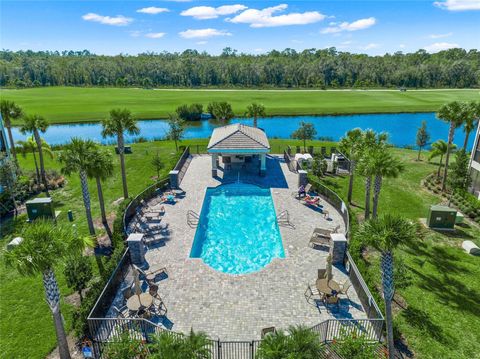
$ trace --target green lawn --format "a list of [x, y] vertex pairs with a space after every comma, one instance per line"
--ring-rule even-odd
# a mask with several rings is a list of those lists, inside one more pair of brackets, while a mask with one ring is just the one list
[[[399, 289], [398, 293], [407, 302], [406, 309], [396, 308], [395, 325], [405, 337], [407, 342], [418, 358], [480, 358], [479, 344], [480, 336], [480, 258], [467, 255], [460, 247], [463, 240], [470, 239], [480, 245], [480, 229], [476, 226], [465, 225], [454, 234], [445, 234], [425, 229], [426, 239], [399, 248], [395, 254], [397, 258], [402, 258], [412, 278], [412, 284], [405, 289]], [[425, 218], [430, 205], [441, 202], [441, 198], [426, 191], [421, 187], [420, 182], [426, 175], [434, 170], [437, 166], [428, 163], [415, 161], [416, 152], [407, 150], [393, 150], [406, 164], [406, 170], [398, 179], [386, 179], [383, 184], [379, 208], [380, 214], [389, 212], [405, 216], [412, 219]], [[364, 185], [363, 178], [356, 177], [354, 189], [354, 201], [357, 206], [351, 207], [355, 216], [363, 217]], [[334, 189], [346, 199], [349, 177], [337, 177], [323, 180]], [[380, 275], [377, 256], [369, 257], [368, 276], [373, 282], [380, 283]]]
[[266, 105], [268, 115], [307, 115], [361, 113], [414, 112], [436, 111], [443, 103], [455, 100], [478, 100], [480, 96], [479, 90], [427, 90], [402, 92], [394, 90], [342, 91], [302, 90], [154, 90], [127, 88], [95, 88], [49, 87], [17, 90], [1, 89], [1, 97], [15, 101], [24, 108], [27, 113], [37, 113], [44, 116], [53, 123], [62, 123], [88, 121], [98, 121], [107, 116], [109, 110], [116, 107], [128, 107], [138, 118], [145, 119], [164, 118], [179, 105], [185, 103], [201, 103], [205, 106], [211, 101], [227, 101], [231, 103], [236, 114], [242, 116], [248, 104], [255, 101]]

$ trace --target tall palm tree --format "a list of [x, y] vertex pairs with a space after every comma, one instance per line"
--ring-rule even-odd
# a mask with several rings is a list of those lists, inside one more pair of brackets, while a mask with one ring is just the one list
[[455, 129], [461, 126], [467, 116], [467, 109], [465, 105], [457, 101], [454, 101], [449, 103], [445, 104], [440, 108], [436, 114], [437, 118], [445, 122], [449, 123], [449, 129], [446, 155], [444, 172], [442, 180], [442, 191], [446, 190], [446, 184], [450, 153], [450, 148], [453, 142]]
[[140, 130], [137, 124], [136, 120], [128, 109], [114, 109], [110, 111], [110, 118], [102, 120], [102, 137], [117, 136], [117, 145], [120, 158], [121, 171], [123, 188], [124, 198], [128, 198], [128, 191], [125, 167], [124, 148], [124, 133], [135, 135], [139, 134]]
[[[37, 148], [36, 143], [33, 136], [29, 136], [25, 141], [20, 141], [15, 142], [20, 146], [20, 152], [25, 159], [27, 153], [32, 153], [33, 158], [36, 172], [37, 183], [41, 183], [41, 179], [36, 155]], [[43, 152], [47, 155], [52, 159], [54, 158], [54, 153], [51, 148], [46, 141], [42, 138], [41, 140]]]
[[258, 117], [265, 117], [266, 115], [265, 106], [254, 102], [250, 105], [247, 106], [246, 116], [251, 117], [253, 117], [254, 121], [253, 123], [253, 127], [257, 128], [257, 121]]
[[102, 181], [104, 181], [108, 178], [112, 176], [114, 172], [113, 159], [111, 152], [108, 151], [97, 146], [91, 162], [89, 167], [87, 170], [87, 174], [90, 178], [94, 178], [96, 182], [98, 196], [101, 213], [102, 223], [107, 223], [106, 213], [102, 185]]
[[[440, 139], [433, 143], [432, 144], [432, 149], [430, 153], [429, 160], [430, 160], [436, 157], [440, 156], [440, 159], [438, 168], [437, 173], [437, 177], [440, 177], [440, 172], [443, 162], [443, 158], [446, 154], [448, 149], [448, 145], [445, 141]], [[457, 147], [455, 144], [451, 144], [450, 148], [450, 152], [453, 152], [456, 148]]]
[[97, 155], [97, 145], [91, 140], [85, 140], [78, 138], [72, 138], [71, 142], [64, 147], [64, 149], [59, 156], [59, 161], [63, 164], [62, 171], [65, 175], [70, 175], [74, 173], [78, 173], [80, 178], [81, 185], [84, 205], [85, 208], [89, 232], [92, 236], [95, 235], [95, 231], [91, 211], [91, 203], [89, 190], [88, 186], [87, 175], [91, 167], [95, 160], [95, 156]]
[[394, 268], [393, 251], [399, 244], [411, 241], [416, 238], [416, 229], [414, 224], [403, 218], [389, 214], [363, 223], [356, 234], [356, 236], [359, 240], [376, 248], [381, 254], [381, 267], [383, 295], [385, 303], [386, 322], [389, 358], [394, 359], [393, 319], [391, 307], [391, 303], [395, 292], [394, 277]]
[[12, 125], [12, 120], [16, 120], [23, 116], [23, 112], [20, 106], [15, 103], [15, 102], [7, 100], [2, 99], [0, 102], [0, 111], [6, 128], [8, 133], [10, 145], [11, 152], [14, 158], [15, 162], [17, 161], [15, 145], [11, 129]]
[[396, 178], [404, 170], [404, 166], [402, 162], [398, 159], [393, 156], [389, 153], [387, 148], [380, 148], [374, 152], [371, 159], [372, 163], [372, 167], [374, 175], [374, 189], [373, 202], [372, 217], [377, 218], [378, 207], [379, 199], [382, 183], [383, 178]]
[[467, 151], [467, 147], [470, 133], [476, 128], [477, 124], [480, 119], [480, 101], [473, 101], [465, 105], [467, 106], [468, 115], [465, 119], [463, 129], [465, 133], [465, 137], [463, 146], [463, 150]]
[[36, 144], [39, 155], [40, 171], [41, 177], [47, 196], [49, 196], [48, 187], [45, 171], [43, 151], [42, 143], [40, 133], [45, 133], [49, 125], [48, 121], [44, 117], [37, 115], [28, 115], [23, 118], [24, 122], [19, 131], [23, 134], [32, 133], [34, 139]]
[[59, 349], [60, 359], [70, 359], [70, 355], [62, 317], [60, 310], [60, 294], [57, 281], [55, 277], [54, 267], [65, 259], [67, 255], [74, 253], [81, 253], [87, 245], [92, 245], [91, 241], [74, 235], [69, 227], [54, 225], [51, 221], [45, 220], [37, 220], [32, 224], [25, 227], [21, 236], [23, 239], [22, 243], [11, 250], [5, 252], [5, 261], [8, 266], [15, 269], [23, 276], [36, 276], [42, 273], [47, 304], [49, 305], [53, 317]]
[[340, 141], [340, 151], [348, 157], [350, 161], [349, 176], [349, 181], [348, 194], [347, 198], [349, 203], [352, 203], [353, 189], [354, 179], [354, 175], [356, 164], [360, 156], [362, 147], [362, 138], [363, 134], [361, 128], [355, 128], [355, 129], [348, 131], [344, 137]]

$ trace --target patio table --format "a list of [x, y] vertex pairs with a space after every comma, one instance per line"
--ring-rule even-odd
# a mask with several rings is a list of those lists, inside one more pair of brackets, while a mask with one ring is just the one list
[[153, 297], [148, 293], [142, 293], [139, 295], [135, 295], [135, 294], [127, 300], [127, 308], [132, 311], [138, 311], [141, 307], [148, 308], [153, 304]]
[[317, 279], [316, 284], [316, 286], [319, 292], [324, 293], [330, 295], [332, 294], [332, 290], [335, 290], [337, 293], [340, 292], [340, 287], [338, 283], [336, 281], [332, 280], [329, 281], [325, 278], [320, 278], [322, 279]]

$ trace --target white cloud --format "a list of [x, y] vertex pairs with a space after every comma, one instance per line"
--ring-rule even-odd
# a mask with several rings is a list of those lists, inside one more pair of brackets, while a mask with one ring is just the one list
[[160, 32], [156, 33], [149, 33], [145, 34], [145, 37], [149, 38], [156, 39], [164, 37], [165, 34], [167, 34], [163, 32]]
[[439, 42], [429, 45], [424, 47], [424, 49], [431, 53], [440, 52], [438, 51], [446, 50], [459, 47], [459, 45], [455, 43]]
[[191, 8], [181, 12], [180, 15], [185, 16], [190, 16], [200, 20], [217, 18], [220, 16], [231, 15], [243, 10], [247, 9], [247, 7], [239, 4], [233, 5], [226, 5], [214, 8], [209, 6], [199, 6]]
[[332, 33], [338, 33], [344, 31], [356, 31], [366, 29], [376, 24], [376, 20], [373, 16], [368, 18], [360, 19], [350, 23], [346, 22], [343, 22], [339, 24], [335, 24], [335, 26], [328, 27], [321, 30], [321, 33], [325, 34]]
[[266, 8], [261, 10], [257, 9], [250, 9], [246, 10], [232, 18], [226, 20], [233, 23], [241, 23], [250, 24], [250, 27], [256, 28], [267, 27], [271, 27], [293, 25], [302, 25], [309, 24], [321, 21], [326, 18], [326, 16], [316, 11], [310, 11], [302, 13], [289, 13], [287, 14], [274, 16], [275, 13], [282, 12], [288, 8], [288, 4], [279, 4], [281, 5]]
[[453, 33], [451, 32], [443, 34], [432, 34], [427, 37], [431, 39], [436, 39], [449, 37], [452, 36]]
[[139, 9], [136, 11], [137, 13], [152, 14], [152, 15], [162, 13], [171, 11], [169, 9], [165, 8], [156, 7], [152, 6], [153, 7], [147, 7]]
[[208, 41], [199, 41], [195, 43], [199, 45], [204, 45], [208, 43]]
[[131, 23], [134, 20], [131, 18], [129, 18], [122, 15], [118, 15], [114, 17], [107, 16], [103, 16], [95, 13], [88, 13], [82, 16], [83, 20], [88, 21], [96, 22], [107, 25], [120, 26], [125, 26]]
[[370, 43], [364, 46], [361, 46], [360, 49], [364, 50], [368, 50], [372, 49], [377, 48], [381, 45], [380, 44], [374, 43]]
[[231, 33], [224, 30], [219, 30], [211, 28], [207, 28], [205, 29], [195, 29], [197, 30], [190, 29], [180, 32], [179, 33], [180, 36], [187, 39], [200, 38], [208, 38], [218, 36], [229, 36], [233, 35]]
[[139, 37], [141, 35], [141, 31], [136, 30], [134, 31], [130, 31], [129, 33], [131, 37]]
[[480, 10], [480, 0], [445, 0], [443, 1], [437, 1], [432, 4], [437, 7], [450, 11], [461, 11], [476, 10]]
[[400, 43], [399, 48], [403, 49], [407, 47], [406, 46], [405, 44], [401, 44]]

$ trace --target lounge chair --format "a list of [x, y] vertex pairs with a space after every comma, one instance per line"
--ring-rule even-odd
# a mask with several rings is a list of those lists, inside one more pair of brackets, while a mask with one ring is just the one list
[[304, 202], [308, 205], [318, 207], [322, 206], [320, 204], [320, 197], [313, 197], [307, 196], [304, 200]]
[[158, 275], [162, 273], [168, 276], [168, 273], [165, 267], [150, 267], [149, 269], [145, 270], [142, 269], [134, 264], [133, 265], [134, 269], [137, 270], [139, 274], [143, 276], [149, 285], [155, 284], [155, 280]]
[[339, 229], [340, 229], [340, 225], [338, 225], [333, 229], [327, 229], [319, 228], [315, 228], [313, 233], [318, 236], [321, 236], [326, 237], [330, 239], [330, 234], [334, 233], [338, 233]]
[[267, 327], [262, 329], [261, 332], [261, 337], [262, 339], [267, 335], [275, 334], [276, 332], [276, 328], [272, 326], [273, 327]]
[[313, 248], [316, 246], [326, 246], [326, 247], [330, 246], [330, 238], [326, 236], [317, 234], [316, 235], [315, 230], [311, 237], [309, 243], [309, 245]]

